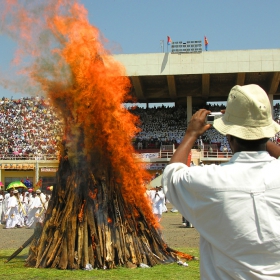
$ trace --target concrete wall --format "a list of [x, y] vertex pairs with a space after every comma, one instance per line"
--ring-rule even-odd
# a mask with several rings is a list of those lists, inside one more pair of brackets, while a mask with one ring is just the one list
[[205, 51], [201, 53], [185, 53], [181, 54], [163, 53], [131, 54], [114, 55], [115, 59], [121, 62], [125, 66], [128, 76], [171, 75], [185, 74], [224, 73], [253, 72], [264, 72], [268, 71], [272, 72], [280, 71], [280, 49], [263, 49], [259, 50], [246, 50], [224, 51]]

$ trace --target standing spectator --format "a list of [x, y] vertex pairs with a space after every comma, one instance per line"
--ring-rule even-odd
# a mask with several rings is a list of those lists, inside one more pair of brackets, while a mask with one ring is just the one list
[[0, 225], [3, 221], [4, 216], [3, 218], [4, 201], [4, 194], [3, 190], [0, 190]]
[[4, 208], [3, 210], [4, 214], [4, 220], [6, 220], [6, 215], [5, 214], [8, 208], [8, 200], [10, 196], [10, 192], [12, 192], [12, 190], [8, 191], [4, 196], [4, 206], [3, 204]]
[[234, 86], [229, 94], [225, 114], [222, 118], [215, 120], [213, 125], [221, 133], [227, 136], [233, 155], [229, 162], [219, 165], [209, 165], [202, 167], [189, 167], [184, 164], [187, 160], [187, 155], [198, 137], [211, 127], [205, 123], [205, 117], [211, 112], [204, 109], [200, 110], [193, 115], [181, 144], [174, 154], [163, 175], [163, 186], [168, 198], [178, 209], [196, 228], [200, 234], [200, 248], [201, 252], [200, 275], [202, 279], [280, 279], [279, 261], [280, 257], [280, 183], [280, 160], [275, 159], [280, 156], [280, 147], [267, 140], [280, 131], [280, 125], [273, 121], [269, 99], [265, 91], [257, 85]]
[[182, 225], [188, 228], [193, 228], [193, 226], [188, 220], [183, 217], [185, 216], [182, 216]]
[[137, 146], [138, 150], [144, 149], [143, 148], [143, 146], [141, 141], [140, 140], [137, 144]]
[[18, 195], [18, 190], [11, 190], [10, 192], [10, 196], [8, 199], [7, 207], [5, 215], [6, 217], [6, 229], [15, 228], [18, 226], [19, 220], [19, 207], [17, 195]]
[[152, 201], [152, 207], [154, 215], [156, 216], [159, 223], [162, 217], [163, 209], [163, 205], [165, 200], [165, 196], [163, 192], [160, 187], [157, 186], [155, 190], [150, 190], [150, 194], [149, 192], [151, 203]]
[[44, 207], [45, 201], [45, 197], [42, 193], [41, 195], [41, 190], [37, 189], [39, 190], [36, 190], [36, 195], [29, 210], [28, 217], [26, 224], [28, 228], [35, 228], [37, 222], [38, 222], [42, 223], [44, 218], [44, 213], [45, 209]]

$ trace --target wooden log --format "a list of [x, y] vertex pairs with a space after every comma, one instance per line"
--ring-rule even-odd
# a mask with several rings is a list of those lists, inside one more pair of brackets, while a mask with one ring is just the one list
[[124, 265], [125, 263], [123, 257], [123, 246], [122, 248], [120, 239], [121, 240], [120, 236], [121, 234], [119, 224], [115, 225], [115, 233], [114, 248], [116, 252], [115, 254], [117, 255], [116, 258], [118, 261], [117, 265]]
[[140, 247], [141, 249], [141, 241], [140, 243], [141, 239], [140, 236], [137, 231], [136, 231], [132, 233], [132, 238], [134, 246], [135, 256], [136, 260], [135, 264], [140, 265], [138, 264], [143, 263], [141, 252]]
[[53, 236], [51, 234], [51, 239], [50, 237], [47, 243], [45, 242], [40, 242], [40, 246], [39, 248], [44, 246], [45, 248], [46, 249], [42, 252], [43, 253], [37, 256], [37, 260], [38, 266], [41, 265], [39, 266], [45, 267], [46, 259], [46, 255], [48, 254], [50, 246], [52, 245]]
[[[49, 267], [54, 259], [58, 254], [58, 249], [60, 248], [61, 244], [61, 243], [63, 236], [61, 235], [59, 230], [56, 230], [54, 234], [54, 238], [52, 244], [52, 245], [49, 250], [47, 256], [46, 261], [47, 259], [46, 266]], [[38, 268], [40, 264], [38, 263], [37, 262], [35, 267]]]
[[34, 237], [31, 243], [29, 250], [29, 255], [26, 261], [26, 266], [34, 266], [36, 262], [37, 254], [38, 241], [39, 241], [41, 236], [42, 230], [42, 224], [40, 223], [36, 223], [36, 226], [34, 230]]
[[17, 256], [25, 247], [29, 245], [34, 238], [34, 233], [32, 236], [23, 243], [23, 245], [22, 245], [9, 257], [8, 258], [5, 262], [6, 263], [8, 262]]
[[85, 211], [84, 220], [84, 228], [83, 235], [84, 233], [83, 240], [83, 254], [82, 263], [82, 267], [85, 268], [88, 263], [89, 265], [89, 260], [88, 243], [88, 231], [87, 216]]
[[123, 202], [120, 192], [116, 192], [116, 205], [118, 221], [120, 232], [120, 240], [122, 251], [124, 265], [125, 264], [127, 263], [129, 259], [129, 255], [127, 250], [125, 238], [126, 231], [124, 215], [125, 211]]
[[113, 211], [114, 215], [114, 224], [115, 234], [114, 247], [116, 251], [117, 257], [118, 262], [117, 265], [123, 265], [125, 264], [124, 257], [124, 252], [123, 247], [124, 249], [123, 234], [121, 224], [122, 223], [117, 200], [115, 196], [113, 202], [114, 207]]
[[61, 254], [63, 242], [60, 242], [60, 244], [58, 244], [58, 248], [57, 253], [55, 257], [52, 262], [50, 267], [52, 268], [56, 268], [58, 267], [61, 256]]
[[108, 268], [113, 268], [114, 266], [113, 262], [114, 262], [113, 254], [112, 250], [113, 246], [112, 248], [111, 232], [110, 228], [107, 226], [105, 226], [105, 247], [104, 245], [105, 249], [106, 247], [105, 258]]
[[67, 244], [67, 239], [65, 238], [63, 238], [62, 243], [61, 249], [60, 258], [58, 266], [60, 269], [65, 270], [67, 268], [68, 262], [68, 258], [67, 256], [68, 252], [67, 247], [68, 249]]
[[126, 245], [129, 256], [129, 261], [134, 264], [137, 264], [137, 259], [135, 254], [134, 245], [132, 237], [132, 235], [129, 231], [129, 233], [127, 233], [125, 237], [126, 237]]
[[87, 207], [87, 216], [89, 229], [90, 233], [92, 249], [92, 253], [94, 256], [94, 262], [91, 262], [92, 265], [97, 267], [101, 267], [102, 262], [101, 257], [100, 242], [94, 218], [94, 213], [93, 209], [94, 205], [91, 203], [89, 203]]
[[77, 244], [77, 264], [80, 269], [82, 262], [82, 256], [83, 242], [83, 238], [84, 234], [83, 236], [84, 227], [83, 223], [79, 223], [78, 226]]
[[99, 252], [100, 256], [99, 261], [100, 259], [99, 268], [103, 268], [105, 264], [104, 263], [104, 258], [105, 254], [104, 247], [104, 234], [103, 236], [104, 230], [104, 221], [102, 215], [102, 211], [103, 210], [99, 209], [99, 204], [95, 213], [97, 226], [97, 234], [99, 242], [97, 245], [97, 248]]
[[93, 266], [91, 267], [95, 267], [95, 258], [93, 249], [92, 244], [92, 239], [90, 234], [88, 237], [89, 238], [88, 245], [88, 249], [89, 263]]
[[68, 261], [68, 268], [71, 269], [77, 269], [77, 264], [75, 261], [75, 242], [77, 234], [76, 226], [77, 228], [77, 215], [72, 215], [69, 220], [69, 221], [67, 225], [66, 235], [67, 243]]

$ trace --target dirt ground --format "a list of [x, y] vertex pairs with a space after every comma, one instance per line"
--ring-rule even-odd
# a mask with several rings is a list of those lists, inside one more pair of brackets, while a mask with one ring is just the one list
[[[169, 247], [176, 249], [177, 248], [188, 247], [195, 248], [199, 248], [199, 234], [195, 228], [187, 228], [182, 225], [182, 217], [180, 213], [173, 213], [169, 211], [173, 208], [171, 204], [167, 204], [168, 212], [163, 214], [161, 222], [163, 234], [163, 238]], [[0, 225], [0, 249], [18, 249], [33, 233], [33, 229], [20, 228], [14, 229], [4, 229], [4, 225]]]

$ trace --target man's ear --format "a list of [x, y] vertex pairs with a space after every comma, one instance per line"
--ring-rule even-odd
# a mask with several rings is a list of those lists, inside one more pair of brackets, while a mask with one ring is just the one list
[[229, 143], [230, 147], [233, 153], [234, 150], [233, 147], [233, 143], [235, 139], [235, 136], [229, 135], [227, 134], [226, 136]]
[[228, 134], [226, 136], [228, 140], [228, 142], [232, 142], [235, 138], [236, 137]]

